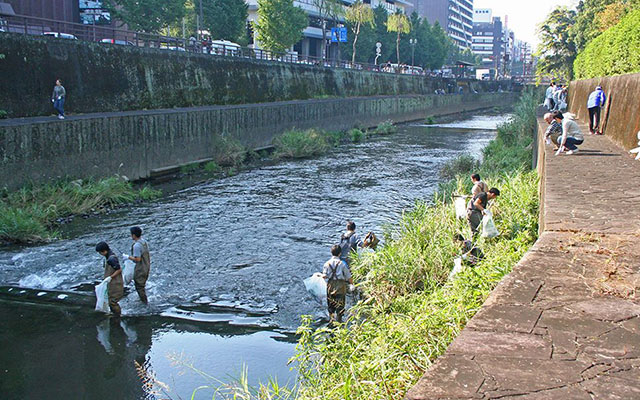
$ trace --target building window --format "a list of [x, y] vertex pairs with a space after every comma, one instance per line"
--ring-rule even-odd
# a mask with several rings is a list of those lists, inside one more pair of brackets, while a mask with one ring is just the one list
[[103, 0], [79, 0], [79, 10], [80, 22], [87, 25], [111, 25], [111, 17], [109, 12], [103, 6]]

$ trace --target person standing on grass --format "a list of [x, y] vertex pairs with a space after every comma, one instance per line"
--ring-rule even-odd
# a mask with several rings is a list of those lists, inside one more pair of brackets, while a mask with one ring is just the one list
[[487, 192], [483, 192], [473, 197], [473, 198], [469, 203], [467, 209], [467, 220], [472, 233], [474, 235], [476, 234], [488, 204], [488, 201], [494, 199], [500, 195], [500, 191], [496, 188], [492, 188]]
[[568, 150], [565, 154], [569, 155], [576, 154], [578, 151], [578, 146], [584, 142], [584, 137], [577, 123], [573, 120], [569, 118], [565, 118], [561, 111], [556, 111], [552, 114], [555, 121], [562, 124], [562, 135], [558, 140], [558, 151], [556, 155]]
[[119, 317], [121, 314], [121, 308], [118, 302], [124, 295], [124, 284], [122, 276], [122, 272], [118, 258], [110, 248], [106, 242], [101, 242], [96, 245], [96, 251], [105, 258], [104, 263], [104, 274], [103, 278], [108, 281], [108, 302], [110, 310], [114, 315]]
[[597, 86], [595, 90], [590, 94], [587, 103], [589, 114], [589, 128], [591, 134], [602, 134], [602, 130], [600, 128], [600, 123], [601, 109], [604, 105], [606, 101], [606, 96], [601, 86]]
[[352, 277], [348, 266], [345, 261], [340, 258], [342, 251], [341, 246], [334, 244], [331, 248], [332, 257], [324, 264], [322, 274], [327, 284], [327, 301], [328, 311], [331, 324], [335, 321], [341, 323], [343, 318], [347, 293], [349, 284], [353, 284]]
[[66, 91], [62, 84], [61, 79], [57, 79], [53, 91], [51, 99], [53, 104], [54, 109], [58, 112], [58, 119], [65, 119], [64, 112], [64, 106], [66, 95]]
[[150, 271], [150, 256], [148, 243], [142, 238], [142, 229], [136, 226], [131, 228], [130, 231], [133, 242], [131, 249], [132, 255], [123, 254], [123, 258], [126, 260], [131, 260], [135, 262], [134, 277], [134, 282], [136, 290], [142, 303], [148, 304], [148, 300], [145, 287]]
[[472, 194], [474, 197], [480, 193], [489, 191], [489, 188], [487, 184], [481, 180], [479, 174], [471, 174], [471, 179], [473, 183]]

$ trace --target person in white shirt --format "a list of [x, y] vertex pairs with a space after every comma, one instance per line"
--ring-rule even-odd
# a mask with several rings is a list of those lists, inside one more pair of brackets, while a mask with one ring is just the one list
[[549, 111], [553, 110], [555, 105], [554, 102], [553, 98], [553, 94], [555, 90], [555, 82], [552, 82], [548, 88], [546, 89], [545, 100], [545, 106]]
[[555, 121], [562, 124], [562, 136], [558, 139], [559, 149], [556, 154], [559, 154], [568, 149], [566, 153], [568, 155], [574, 154], [578, 152], [578, 146], [584, 142], [584, 137], [577, 123], [573, 119], [567, 118], [559, 111], [556, 111], [552, 114]]

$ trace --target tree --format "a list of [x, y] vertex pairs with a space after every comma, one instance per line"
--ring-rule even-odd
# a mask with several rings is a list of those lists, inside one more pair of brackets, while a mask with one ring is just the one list
[[397, 32], [396, 45], [397, 64], [400, 64], [400, 44], [401, 34], [406, 34], [410, 33], [411, 29], [411, 25], [409, 20], [405, 14], [399, 13], [388, 15], [387, 24], [387, 32]]
[[258, 19], [255, 25], [258, 39], [264, 48], [276, 52], [281, 52], [288, 49], [301, 39], [303, 30], [308, 26], [308, 19], [306, 14], [301, 8], [294, 6], [293, 0], [258, 0]]
[[321, 21], [322, 39], [322, 59], [326, 61], [327, 51], [327, 20], [331, 19], [333, 15], [336, 15], [342, 12], [342, 5], [340, 1], [336, 0], [313, 0], [313, 4], [316, 8]]
[[163, 0], [105, 0], [104, 5], [109, 11], [114, 19], [118, 20], [125, 24], [131, 29], [138, 31], [152, 33], [158, 33], [162, 29], [179, 23], [185, 15], [185, 0], [173, 0], [169, 1]]
[[545, 75], [568, 80], [572, 79], [573, 63], [576, 57], [576, 47], [571, 35], [571, 29], [576, 20], [576, 12], [567, 8], [558, 6], [554, 9], [538, 27], [538, 32], [541, 42], [538, 52], [539, 59], [537, 72], [539, 76]]
[[213, 39], [221, 39], [233, 41], [246, 42], [246, 38], [247, 32], [246, 27], [246, 23], [248, 15], [248, 6], [244, 0], [203, 0], [203, 22], [202, 26], [209, 31]]
[[375, 23], [375, 18], [373, 10], [369, 6], [364, 4], [359, 0], [347, 8], [345, 16], [346, 21], [351, 24], [351, 29], [354, 34], [354, 37], [352, 47], [352, 63], [355, 63], [356, 58], [358, 37], [363, 25], [367, 25], [374, 29]]

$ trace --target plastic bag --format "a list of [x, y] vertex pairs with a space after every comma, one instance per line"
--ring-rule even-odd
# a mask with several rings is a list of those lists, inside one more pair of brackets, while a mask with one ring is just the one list
[[109, 310], [108, 295], [108, 281], [104, 281], [95, 287], [95, 292], [97, 300], [95, 310], [100, 311], [105, 313], [109, 313], [110, 309]]
[[465, 219], [466, 217], [466, 198], [463, 196], [456, 196], [454, 202], [456, 217], [460, 219]]
[[327, 286], [326, 282], [320, 273], [315, 273], [310, 277], [303, 280], [304, 284], [307, 290], [313, 297], [317, 301], [322, 305], [326, 305], [327, 301]]
[[125, 260], [124, 265], [122, 272], [123, 279], [124, 281], [124, 285], [128, 285], [133, 279], [134, 276], [135, 264], [133, 261], [129, 260]]
[[482, 236], [488, 238], [493, 238], [498, 236], [499, 232], [496, 227], [492, 217], [492, 214], [489, 210], [485, 210], [485, 214], [482, 220]]
[[451, 279], [457, 274], [462, 271], [463, 266], [461, 257], [458, 257], [454, 259], [454, 267], [450, 274], [449, 275], [449, 279]]

